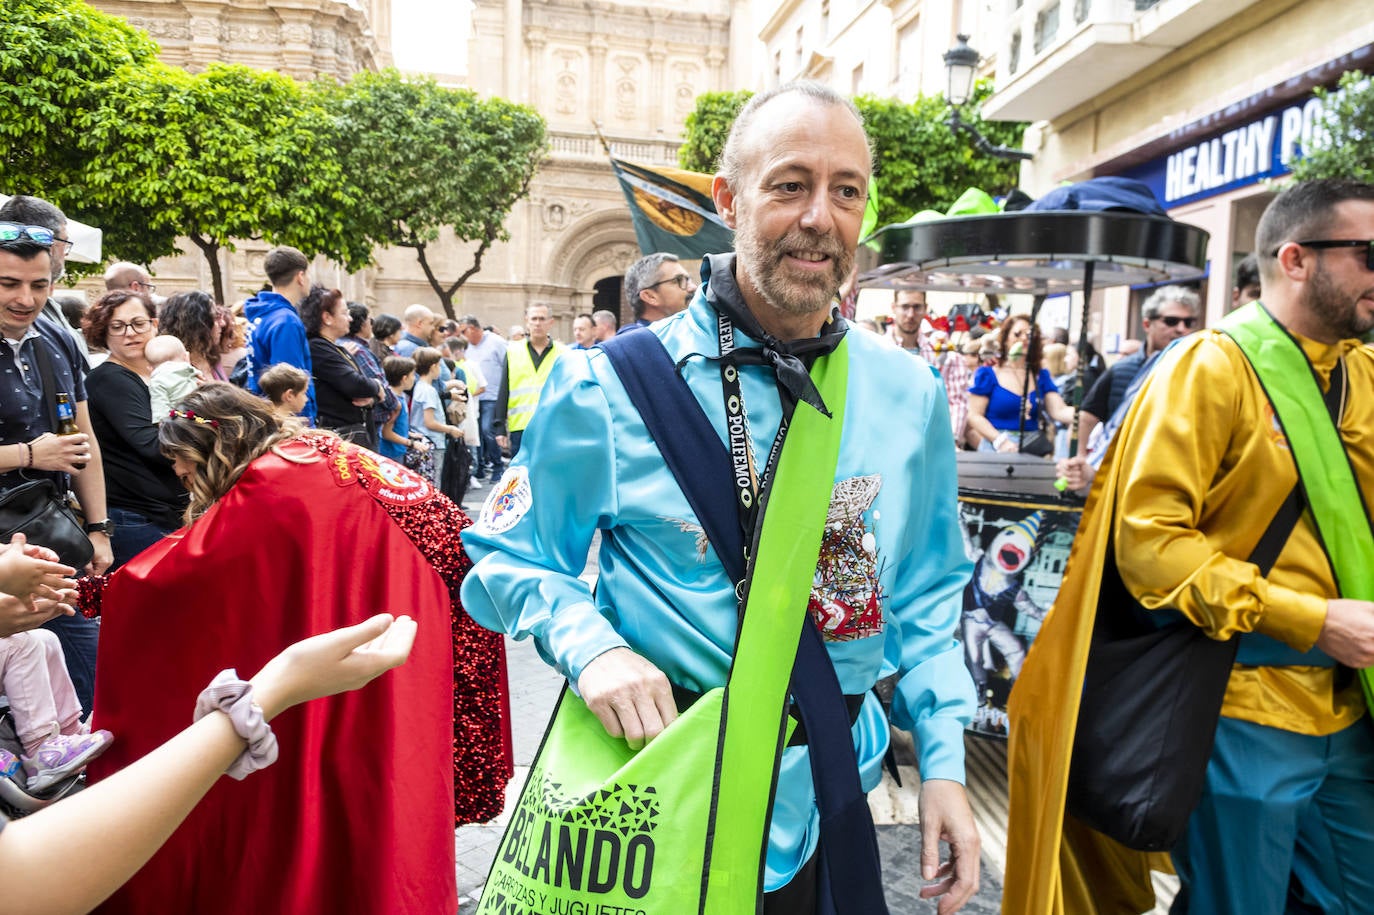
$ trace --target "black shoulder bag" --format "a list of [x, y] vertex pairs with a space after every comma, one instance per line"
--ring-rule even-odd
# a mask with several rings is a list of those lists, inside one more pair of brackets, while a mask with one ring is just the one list
[[[1142, 851], [1168, 851], [1182, 834], [1201, 794], [1223, 700], [1239, 646], [1239, 636], [1220, 642], [1185, 618], [1160, 626], [1158, 616], [1140, 606], [1120, 580], [1113, 543], [1108, 543], [1071, 759], [1066, 808], [1075, 818], [1130, 848]], [[1301, 516], [1305, 503], [1300, 480], [1283, 502], [1248, 559], [1267, 576]], [[1333, 419], [1337, 418], [1346, 377], [1338, 366], [1324, 399]]]
[[[0, 493], [0, 543], [9, 543], [14, 533], [24, 533], [29, 543], [50, 548], [58, 554], [59, 561], [80, 571], [90, 562], [94, 554], [93, 546], [56, 483], [49, 476], [41, 479], [29, 481]], [[57, 429], [56, 382], [45, 340], [34, 340], [34, 359], [43, 386], [46, 410], [51, 429]]]

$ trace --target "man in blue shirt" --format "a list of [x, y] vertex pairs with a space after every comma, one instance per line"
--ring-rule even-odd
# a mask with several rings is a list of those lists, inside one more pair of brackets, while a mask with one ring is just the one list
[[269, 251], [264, 262], [264, 270], [273, 289], [259, 293], [245, 302], [244, 313], [250, 324], [248, 355], [248, 390], [261, 395], [258, 380], [265, 370], [275, 364], [285, 363], [305, 371], [313, 379], [307, 388], [307, 402], [301, 415], [313, 426], [317, 412], [309, 345], [304, 326], [296, 308], [309, 292], [312, 285], [309, 261], [301, 251], [288, 246], [280, 246]]
[[[852, 732], [862, 788], [876, 787], [889, 733], [888, 717], [869, 691], [881, 674], [898, 672], [892, 722], [915, 733], [921, 778], [922, 877], [934, 882], [922, 896], [945, 895], [941, 911], [954, 912], [978, 889], [979, 841], [963, 786], [963, 730], [974, 708], [974, 690], [954, 634], [970, 569], [957, 528], [954, 452], [944, 391], [930, 369], [876, 336], [848, 333], [833, 300], [853, 264], [867, 196], [872, 156], [859, 113], [849, 101], [819, 84], [798, 82], [755, 96], [737, 116], [712, 188], [718, 214], [736, 233], [736, 254], [709, 255], [702, 267], [703, 284], [687, 309], [635, 332], [656, 334], [722, 440], [727, 440], [725, 381], [736, 378], [747, 418], [739, 447], [760, 474], [789, 403], [810, 411], [820, 398], [806, 374], [805, 359], [846, 341], [849, 350], [846, 404], [826, 529], [806, 614], [819, 631], [844, 693], [857, 700]], [[609, 735], [637, 748], [662, 732], [678, 715], [673, 686], [699, 694], [726, 682], [738, 630], [738, 591], [601, 349], [566, 353], [555, 366], [516, 458], [463, 538], [474, 565], [463, 586], [464, 607], [477, 622], [517, 637], [534, 636], [542, 656], [568, 678]], [[821, 828], [806, 745], [782, 752], [763, 872], [764, 915], [816, 911], [815, 853]], [[596, 533], [601, 537], [596, 593], [579, 577]], [[940, 867], [939, 841], [948, 841], [951, 861]]]
[[408, 306], [403, 314], [405, 332], [394, 348], [398, 355], [411, 357], [418, 348], [437, 345], [433, 338], [439, 320], [432, 310], [422, 304], [414, 304]]

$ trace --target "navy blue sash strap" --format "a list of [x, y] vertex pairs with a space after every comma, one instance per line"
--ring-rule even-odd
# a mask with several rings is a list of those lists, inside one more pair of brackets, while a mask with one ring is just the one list
[[[804, 624], [789, 688], [808, 736], [809, 756], [821, 819], [818, 915], [886, 915], [879, 855], [872, 818], [859, 777], [848, 708], [832, 663], [816, 626]], [[728, 451], [685, 381], [677, 374], [673, 361], [655, 333], [622, 334], [598, 345], [605, 352], [731, 580], [740, 584], [746, 577], [743, 539], [734, 502], [734, 485]]]

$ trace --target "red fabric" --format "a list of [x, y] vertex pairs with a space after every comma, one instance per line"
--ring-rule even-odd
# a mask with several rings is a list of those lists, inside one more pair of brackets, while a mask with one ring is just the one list
[[420, 624], [409, 662], [356, 692], [319, 700], [285, 712], [272, 723], [280, 744], [280, 760], [240, 782], [222, 778], [149, 864], [98, 911], [112, 913], [199, 912], [450, 913], [456, 911], [451, 745], [453, 664], [449, 592], [443, 579], [387, 511], [445, 517], [462, 514], [416, 475], [372, 454], [331, 440], [289, 446], [293, 454], [316, 458], [302, 465], [269, 453], [253, 463], [225, 497], [195, 524], [149, 549], [112, 576], [104, 592], [96, 695], [96, 726], [113, 730], [116, 742], [89, 770], [94, 780], [123, 767], [188, 726], [195, 697], [219, 670], [231, 666], [247, 677], [288, 643], [386, 611], [411, 614]]

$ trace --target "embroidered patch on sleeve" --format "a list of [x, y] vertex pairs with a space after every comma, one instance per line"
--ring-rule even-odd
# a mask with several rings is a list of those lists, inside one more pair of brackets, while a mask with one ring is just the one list
[[[808, 609], [826, 641], [851, 641], [879, 634], [883, 627], [883, 606], [885, 599], [880, 579], [883, 564], [874, 533], [864, 520], [881, 488], [881, 475], [870, 475], [842, 480], [834, 485]], [[876, 524], [878, 517], [875, 511], [871, 520]]]
[[532, 488], [527, 467], [522, 466], [510, 467], [488, 496], [481, 511], [479, 525], [494, 533], [503, 533], [509, 530], [524, 517], [532, 505]]

